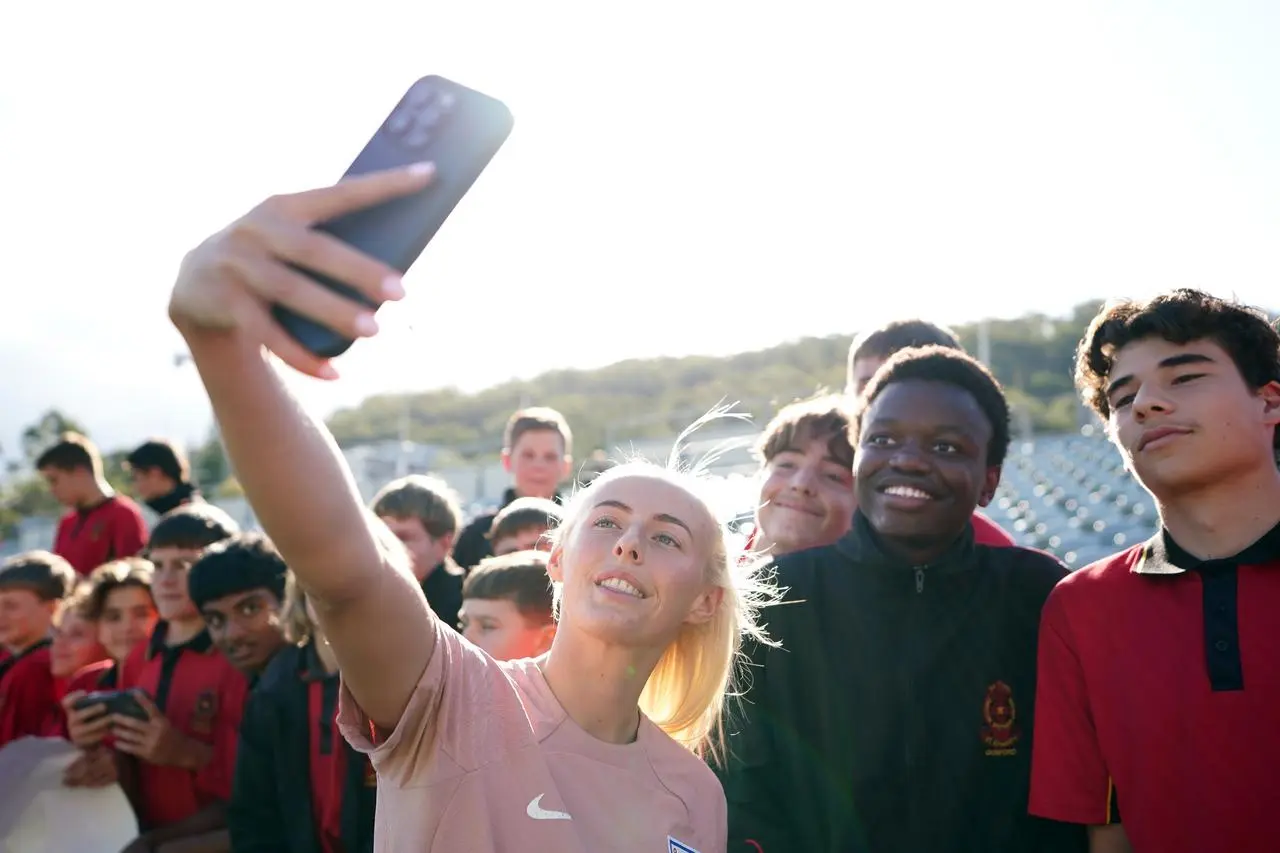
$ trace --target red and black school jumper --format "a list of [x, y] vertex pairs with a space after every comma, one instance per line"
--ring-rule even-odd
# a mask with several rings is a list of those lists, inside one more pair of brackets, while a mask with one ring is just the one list
[[214, 757], [198, 771], [138, 761], [138, 811], [144, 832], [184, 820], [209, 806], [230, 799], [238, 732], [248, 687], [245, 678], [214, 648], [207, 630], [181, 645], [166, 646], [167, 623], [159, 622], [149, 640], [138, 645], [126, 661], [120, 679], [119, 689], [139, 688], [146, 692], [175, 728], [187, 736], [212, 746]]
[[16, 655], [7, 655], [0, 663], [0, 747], [22, 736], [42, 736], [49, 716], [57, 704], [54, 678], [51, 671], [50, 640], [46, 638]]
[[80, 576], [86, 576], [95, 568], [112, 560], [135, 556], [143, 550], [148, 535], [144, 518], [138, 505], [124, 495], [111, 495], [91, 508], [70, 510], [61, 518], [55, 535], [54, 552], [68, 561]]
[[286, 647], [271, 660], [250, 696], [241, 725], [234, 789], [227, 813], [233, 849], [240, 853], [316, 853], [361, 853], [372, 850], [377, 781], [368, 758], [352, 749], [343, 739], [335, 723], [339, 683], [338, 673], [326, 674], [312, 642], [302, 647]]

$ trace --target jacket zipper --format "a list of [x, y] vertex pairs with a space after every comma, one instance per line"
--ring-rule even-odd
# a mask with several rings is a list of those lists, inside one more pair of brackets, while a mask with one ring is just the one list
[[[910, 779], [916, 774], [916, 757], [912, 749], [913, 730], [909, 725], [904, 742], [904, 777]], [[904, 707], [910, 709], [916, 707], [916, 683], [914, 678], [909, 675], [906, 681], [906, 700]], [[909, 604], [911, 614], [909, 618], [908, 643], [916, 637], [919, 603]], [[916, 566], [913, 570], [917, 597], [922, 596], [924, 590], [926, 566]], [[913, 824], [919, 812], [914, 797], [908, 793], [906, 807], [907, 813], [905, 817], [908, 825]], [[914, 654], [909, 653], [907, 657], [909, 667], [915, 663]]]

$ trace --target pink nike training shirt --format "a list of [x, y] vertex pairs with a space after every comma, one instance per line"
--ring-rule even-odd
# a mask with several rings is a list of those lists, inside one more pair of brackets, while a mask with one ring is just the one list
[[341, 690], [338, 721], [352, 747], [369, 755], [379, 778], [374, 850], [378, 853], [514, 853], [521, 850], [567, 853], [726, 853], [727, 805], [720, 783], [707, 765], [642, 716], [636, 742], [619, 746], [595, 739], [568, 718], [533, 660], [497, 662], [435, 619], [436, 649], [393, 733], [378, 745], [371, 740], [372, 725], [345, 687]]

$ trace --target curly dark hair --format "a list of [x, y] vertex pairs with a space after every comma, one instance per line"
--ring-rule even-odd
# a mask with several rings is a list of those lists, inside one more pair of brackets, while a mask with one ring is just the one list
[[1280, 378], [1280, 336], [1264, 313], [1236, 302], [1222, 299], [1195, 289], [1177, 289], [1145, 301], [1125, 300], [1105, 305], [1093, 319], [1078, 346], [1076, 354], [1075, 381], [1084, 403], [1105, 421], [1112, 413], [1106, 392], [1116, 352], [1126, 345], [1147, 338], [1159, 338], [1178, 345], [1206, 339], [1220, 346], [1231, 358], [1247, 385], [1254, 390]]
[[863, 394], [862, 403], [856, 414], [855, 435], [860, 436], [864, 417], [872, 402], [890, 385], [911, 380], [930, 381], [948, 384], [964, 390], [974, 398], [992, 426], [992, 434], [987, 450], [987, 465], [1001, 466], [1007, 454], [1011, 439], [1009, 404], [1000, 384], [986, 367], [970, 355], [953, 348], [934, 345], [903, 350], [892, 356], [877, 372]]

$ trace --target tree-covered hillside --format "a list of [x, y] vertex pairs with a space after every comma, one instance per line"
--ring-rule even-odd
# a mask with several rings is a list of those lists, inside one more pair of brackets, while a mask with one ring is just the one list
[[[850, 335], [802, 339], [766, 349], [723, 357], [696, 356], [631, 360], [592, 370], [557, 370], [526, 380], [511, 381], [472, 395], [449, 389], [407, 395], [386, 395], [370, 398], [359, 406], [334, 413], [328, 423], [341, 443], [398, 438], [407, 422], [410, 440], [453, 446], [462, 457], [490, 454], [498, 448], [503, 425], [512, 411], [524, 404], [548, 405], [563, 411], [574, 429], [579, 454], [626, 439], [666, 435], [721, 400], [739, 401], [758, 418], [767, 418], [778, 405], [823, 388], [842, 388]], [[1030, 316], [989, 323], [993, 370], [1037, 428], [1051, 430], [1071, 429], [1079, 418], [1071, 378], [1074, 347], [1099, 301], [1079, 305], [1069, 317]], [[969, 351], [977, 353], [977, 325], [956, 327]]]

